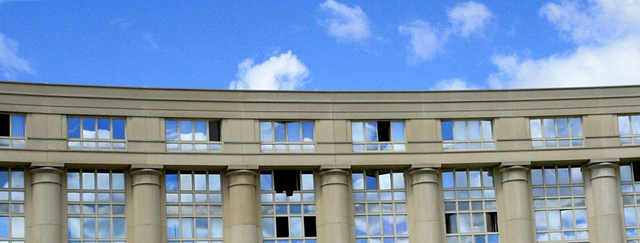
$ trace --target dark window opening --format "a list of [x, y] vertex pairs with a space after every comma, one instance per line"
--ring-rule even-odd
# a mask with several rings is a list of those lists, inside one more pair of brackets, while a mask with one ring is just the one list
[[498, 223], [497, 212], [488, 212], [487, 214], [486, 212], [487, 231], [488, 232], [498, 232]]
[[0, 114], [0, 136], [10, 136], [10, 115], [6, 114]]
[[457, 225], [456, 214], [445, 214], [446, 224], [446, 233], [449, 234], [453, 233], [457, 233]]
[[221, 142], [221, 138], [220, 121], [209, 121], [209, 141]]
[[632, 164], [633, 172], [633, 178], [635, 182], [640, 182], [640, 162], [636, 161], [635, 161], [630, 164]]
[[305, 237], [315, 237], [317, 236], [316, 227], [316, 218], [313, 216], [307, 216], [305, 217], [304, 218], [304, 231]]
[[387, 142], [391, 141], [391, 135], [390, 126], [390, 122], [388, 121], [379, 121], [377, 124], [378, 132], [378, 136], [379, 142]]
[[274, 190], [278, 193], [285, 192], [287, 196], [292, 196], [294, 191], [300, 191], [300, 175], [299, 171], [293, 170], [278, 170], [274, 172]]
[[276, 232], [277, 232], [276, 236], [279, 237], [289, 237], [289, 221], [288, 217], [276, 217]]

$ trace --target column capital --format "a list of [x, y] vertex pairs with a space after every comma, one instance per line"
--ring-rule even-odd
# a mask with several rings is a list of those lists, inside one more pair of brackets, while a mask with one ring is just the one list
[[341, 185], [348, 186], [349, 182], [348, 184], [349, 178], [348, 180], [349, 171], [345, 169], [335, 168], [330, 168], [332, 169], [327, 169], [323, 170], [318, 174], [321, 178], [321, 187], [324, 187], [330, 185]]
[[154, 175], [158, 176], [162, 175], [162, 171], [158, 169], [145, 168], [143, 169], [135, 169], [130, 172], [130, 175], [134, 176], [143, 175]]
[[31, 166], [33, 167], [30, 167], [29, 171], [31, 174], [48, 173], [55, 173], [60, 175], [63, 174], [64, 171], [62, 169], [49, 166], [35, 166], [37, 167]]
[[225, 173], [227, 177], [239, 176], [240, 175], [246, 175], [257, 176], [258, 174], [257, 170], [247, 169], [230, 169]]
[[230, 188], [236, 186], [249, 186], [256, 187], [256, 181], [255, 179], [258, 174], [257, 170], [243, 169], [235, 169], [231, 170], [227, 170], [226, 175], [228, 179], [229, 177], [229, 182], [228, 187]]
[[601, 178], [617, 178], [616, 169], [620, 160], [618, 159], [593, 159], [588, 162], [587, 166], [587, 170], [589, 170], [590, 180], [595, 180]]
[[162, 176], [162, 171], [157, 169], [154, 169], [147, 168], [143, 169], [135, 169], [130, 172], [130, 174], [132, 177], [132, 186], [134, 187], [142, 185], [146, 185], [161, 186], [160, 179], [161, 174]]
[[412, 186], [414, 186], [420, 184], [430, 183], [437, 184], [439, 183], [438, 179], [438, 175], [440, 172], [440, 170], [436, 168], [430, 168], [427, 167], [423, 168], [417, 168], [412, 170], [407, 173], [411, 176], [412, 180]]
[[502, 175], [501, 182], [504, 183], [514, 181], [521, 181], [528, 182], [527, 172], [530, 170], [529, 166], [523, 165], [512, 165], [504, 164], [499, 168], [498, 172]]

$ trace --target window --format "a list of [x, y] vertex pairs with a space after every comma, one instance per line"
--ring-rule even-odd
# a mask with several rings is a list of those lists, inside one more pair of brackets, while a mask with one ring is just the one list
[[68, 117], [67, 122], [68, 146], [69, 149], [105, 150], [124, 150], [126, 145], [125, 136], [125, 122], [124, 118], [80, 117]]
[[582, 147], [584, 138], [582, 131], [582, 122], [581, 118], [573, 117], [575, 118], [552, 118], [530, 119], [530, 124], [532, 143], [533, 148], [543, 148]]
[[315, 152], [314, 137], [314, 122], [305, 122], [293, 121], [289, 122], [279, 121], [262, 121], [260, 125], [261, 151], [266, 152]]
[[0, 167], [0, 242], [5, 243], [25, 243], [25, 185], [24, 170], [20, 168], [12, 168]]
[[496, 194], [493, 173], [493, 169], [462, 169], [460, 170], [447, 170], [443, 171], [442, 176], [444, 192], [445, 216], [446, 223], [447, 243], [485, 242], [490, 243], [499, 243], [496, 201]]
[[400, 171], [384, 170], [386, 171], [370, 171], [354, 172], [352, 175], [353, 195], [355, 219], [355, 225], [356, 243], [378, 242], [393, 243], [408, 243], [408, 234], [407, 211], [406, 196], [404, 174]]
[[4, 114], [0, 114], [0, 148], [5, 147], [24, 148], [26, 143], [25, 126], [25, 115]]
[[492, 122], [487, 120], [468, 120], [462, 121], [445, 121], [441, 122], [443, 146], [443, 150], [466, 150], [495, 149], [495, 141], [493, 137]]
[[316, 243], [317, 230], [316, 227], [316, 219], [314, 174], [310, 171], [286, 170], [278, 170], [274, 171], [263, 171], [260, 175], [262, 223], [264, 243]]
[[535, 218], [537, 237], [538, 242], [566, 242], [585, 243], [589, 241], [586, 210], [585, 203], [585, 190], [582, 171], [581, 167], [561, 166], [545, 167], [535, 168], [531, 170], [531, 175], [533, 190]]
[[218, 120], [211, 121], [199, 120], [166, 120], [165, 124], [166, 146], [166, 151], [221, 151], [222, 147], [221, 138], [221, 122]]
[[624, 214], [626, 230], [627, 242], [632, 243], [639, 242], [640, 238], [639, 234], [640, 228], [640, 219], [638, 216], [638, 212], [640, 209], [640, 188], [640, 162], [633, 162], [629, 163], [623, 164], [620, 167], [620, 180], [622, 184], [622, 190]]
[[640, 144], [640, 115], [636, 115], [634, 116], [618, 116], [618, 124], [619, 128], [620, 138], [621, 145], [630, 145], [634, 144], [635, 145]]
[[222, 201], [221, 181], [220, 174], [216, 172], [180, 171], [176, 172], [166, 172], [166, 183], [167, 219], [167, 231], [168, 243], [222, 243], [223, 238]]
[[353, 151], [355, 152], [370, 151], [405, 151], [406, 143], [404, 129], [404, 121], [369, 121], [361, 122], [351, 122], [352, 131]]
[[124, 243], [126, 239], [125, 200], [125, 183], [124, 172], [120, 170], [67, 170], [67, 177], [68, 227], [68, 235], [69, 243], [93, 243], [98, 242], [103, 243]]

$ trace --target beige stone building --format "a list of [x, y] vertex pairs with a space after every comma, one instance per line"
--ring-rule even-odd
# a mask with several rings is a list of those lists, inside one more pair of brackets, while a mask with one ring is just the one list
[[389, 92], [236, 91], [85, 86], [0, 82], [0, 243], [123, 243], [220, 243], [335, 243], [398, 243], [593, 242], [639, 242], [640, 165], [633, 162], [640, 157], [640, 86], [588, 88], [517, 90]]

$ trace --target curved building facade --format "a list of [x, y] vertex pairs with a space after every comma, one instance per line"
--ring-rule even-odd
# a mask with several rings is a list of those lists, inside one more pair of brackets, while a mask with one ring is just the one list
[[85, 86], [0, 82], [0, 243], [206, 243], [331, 243], [398, 243], [622, 242], [639, 242], [640, 218], [640, 148], [640, 86], [519, 90], [392, 92], [241, 91]]

